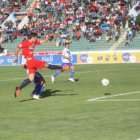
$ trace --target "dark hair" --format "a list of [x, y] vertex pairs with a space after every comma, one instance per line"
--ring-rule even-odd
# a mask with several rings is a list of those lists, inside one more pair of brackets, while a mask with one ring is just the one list
[[68, 44], [69, 45], [71, 43], [67, 42], [66, 41], [65, 46]]
[[28, 39], [30, 39], [34, 37], [37, 37], [37, 33], [32, 33], [28, 35]]

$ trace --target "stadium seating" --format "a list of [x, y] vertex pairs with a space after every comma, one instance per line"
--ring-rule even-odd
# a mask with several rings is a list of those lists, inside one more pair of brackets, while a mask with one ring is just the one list
[[[106, 42], [105, 39], [105, 35], [103, 35], [102, 39], [99, 41], [94, 43], [94, 42], [91, 43], [83, 38], [83, 37], [78, 41], [76, 41], [72, 40], [72, 41], [71, 48], [70, 46], [71, 51], [97, 51], [106, 50], [110, 50], [113, 45], [115, 44], [115, 40], [113, 38], [110, 42]], [[121, 41], [118, 43], [116, 45], [114, 49], [117, 50], [138, 50], [140, 48], [139, 46], [140, 32], [138, 33], [134, 39], [132, 46], [125, 46], [126, 41], [125, 38], [126, 37], [122, 37], [123, 35], [125, 32], [125, 30], [122, 30], [121, 37]], [[53, 39], [53, 41], [48, 41], [47, 43], [37, 46], [36, 45], [35, 52], [61, 52], [64, 47], [62, 45], [58, 47], [57, 48], [56, 43]], [[12, 43], [9, 41], [9, 42], [4, 44], [4, 48], [5, 47], [7, 48], [9, 53], [13, 53], [15, 48], [23, 39], [21, 36], [20, 38], [16, 39], [17, 40]]]
[[[139, 49], [139, 47], [138, 42], [140, 37], [140, 33], [138, 32], [135, 37], [132, 45], [130, 46], [125, 46], [126, 40], [126, 34], [127, 30], [125, 29], [121, 29], [121, 34], [119, 39], [117, 43], [114, 38], [108, 42], [105, 39], [106, 34], [103, 34], [101, 40], [94, 42], [90, 42], [83, 37], [83, 34], [80, 39], [81, 40], [72, 40], [72, 41], [71, 48], [70, 46], [71, 51], [91, 51], [108, 50], [127, 50], [134, 49], [132, 50]], [[63, 46], [56, 46], [56, 41], [54, 40], [50, 41], [48, 41], [48, 42], [42, 45], [40, 45], [35, 48], [35, 52], [60, 52], [65, 47]], [[19, 37], [19, 38], [15, 40], [11, 43], [10, 40], [8, 43], [4, 43], [3, 46], [7, 48], [9, 53], [13, 53], [16, 46], [24, 39], [23, 37]], [[32, 9], [31, 5], [33, 5], [34, 0], [30, 0], [29, 2], [30, 2], [28, 7], [25, 7], [29, 10], [30, 8], [30, 10]], [[70, 37], [71, 39], [73, 34], [72, 28], [73, 27], [69, 27], [68, 29]], [[65, 17], [64, 16], [64, 12], [62, 16], [61, 18]], [[21, 8], [20, 11], [21, 11], [25, 10]], [[35, 10], [34, 11], [35, 13]]]

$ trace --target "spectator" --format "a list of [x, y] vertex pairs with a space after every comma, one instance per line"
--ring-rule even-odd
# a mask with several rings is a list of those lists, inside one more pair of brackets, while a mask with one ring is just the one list
[[6, 55], [8, 51], [7, 50], [7, 49], [2, 47], [2, 45], [1, 47], [2, 43], [0, 43], [0, 56]]
[[126, 40], [125, 46], [131, 46], [133, 41], [133, 33], [131, 29], [130, 29], [127, 31]]
[[3, 43], [0, 43], [0, 52], [1, 54], [4, 50], [4, 48], [2, 48], [1, 44]]
[[126, 24], [126, 16], [123, 16], [122, 19], [123, 28], [125, 28]]
[[[108, 41], [114, 38], [115, 36], [115, 40], [118, 41], [120, 34], [120, 29], [118, 30], [121, 26], [122, 23], [124, 29], [126, 27], [128, 21], [128, 27], [132, 28], [133, 35], [132, 39], [134, 38], [136, 33], [137, 32], [134, 32], [139, 30], [140, 22], [139, 23], [140, 16], [138, 15], [136, 19], [136, 23], [133, 22], [135, 21], [131, 18], [133, 17], [128, 16], [128, 10], [127, 6], [130, 6], [131, 0], [128, 0], [128, 3], [125, 4], [125, 6], [119, 4], [118, 1], [113, 0], [113, 2], [111, 1], [107, 2], [105, 1], [102, 3], [98, 1], [87, 1], [89, 0], [79, 1], [81, 0], [70, 2], [71, 1], [56, 0], [58, 1], [39, 0], [39, 1], [35, 3], [34, 8], [32, 11], [28, 11], [29, 23], [25, 25], [23, 29], [19, 31], [18, 30], [13, 28], [13, 23], [11, 22], [6, 23], [7, 28], [8, 27], [6, 31], [2, 31], [2, 34], [6, 36], [4, 42], [7, 42], [9, 40], [13, 41], [20, 36], [25, 37], [31, 32], [37, 32], [41, 37], [42, 38], [48, 34], [49, 34], [54, 31], [61, 32], [60, 36], [56, 37], [55, 40], [57, 42], [57, 46], [61, 45], [61, 44], [64, 45], [67, 39], [68, 35], [62, 32], [68, 29], [71, 30], [73, 25], [73, 33], [74, 31], [72, 38], [75, 40], [79, 40], [83, 34], [83, 37], [91, 42], [99, 41], [101, 39], [102, 35], [103, 34], [107, 34], [106, 39]], [[10, 6], [8, 7], [5, 0], [3, 0], [3, 7], [1, 7], [0, 12], [0, 23], [2, 23], [8, 17], [3, 13], [7, 11], [4, 9], [10, 9], [12, 10], [8, 13], [10, 14], [17, 6], [19, 9], [21, 4], [17, 1], [12, 1], [12, 5], [13, 7]], [[105, 25], [104, 27], [101, 25]], [[18, 27], [18, 22], [17, 25]], [[59, 45], [58, 44], [59, 41]]]
[[81, 35], [78, 31], [76, 34], [76, 38], [78, 41], [81, 37]]
[[115, 41], [118, 41], [120, 35], [120, 31], [118, 30], [116, 30], [115, 35]]

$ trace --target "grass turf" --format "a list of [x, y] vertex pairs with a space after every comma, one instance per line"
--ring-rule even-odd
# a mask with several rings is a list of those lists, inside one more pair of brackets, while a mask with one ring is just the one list
[[[74, 83], [68, 81], [70, 70], [66, 71], [57, 77], [54, 84], [51, 83], [51, 75], [55, 73], [55, 71], [47, 70], [46, 72], [40, 71], [48, 84], [45, 88], [41, 98], [39, 101], [32, 100], [30, 95], [34, 87], [34, 83], [29, 85], [21, 91], [17, 99], [14, 98], [14, 93], [15, 87], [21, 83], [27, 76], [25, 70], [17, 66], [11, 67], [0, 67], [0, 130], [0, 139], [3, 140], [51, 140], [135, 140], [140, 138], [140, 101], [124, 101], [124, 99], [140, 99], [140, 93], [121, 96], [116, 97], [104, 98], [108, 101], [96, 101], [87, 102], [88, 99], [105, 96], [136, 91], [140, 91], [140, 64], [103, 64], [101, 65], [76, 65], [76, 71], [75, 76], [76, 82]], [[104, 88], [101, 84], [101, 78], [106, 78], [110, 79], [110, 85]]]

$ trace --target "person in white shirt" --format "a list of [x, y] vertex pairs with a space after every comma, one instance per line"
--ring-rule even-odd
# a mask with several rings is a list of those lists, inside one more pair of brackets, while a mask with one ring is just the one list
[[75, 71], [75, 67], [72, 62], [72, 59], [69, 48], [69, 43], [66, 43], [65, 46], [64, 50], [63, 48], [62, 57], [62, 63], [63, 69], [56, 72], [52, 77], [52, 82], [54, 82], [56, 77], [57, 76], [62, 72], [69, 68], [71, 69], [71, 74], [69, 79], [71, 82], [75, 82], [75, 80], [73, 78]]

